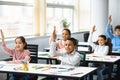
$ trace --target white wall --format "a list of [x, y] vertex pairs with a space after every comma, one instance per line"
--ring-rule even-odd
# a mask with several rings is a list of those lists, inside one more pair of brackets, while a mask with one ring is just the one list
[[116, 25], [120, 25], [120, 0], [109, 0], [109, 15], [112, 15], [112, 24], [114, 28]]
[[93, 41], [97, 41], [98, 40], [98, 36], [102, 34], [105, 34], [105, 28], [107, 23], [108, 11], [108, 0], [91, 0], [91, 11], [90, 9], [91, 13], [90, 11], [91, 15], [91, 19], [90, 17], [91, 23], [90, 21], [91, 25], [92, 26], [90, 26], [92, 30], [93, 25], [97, 26], [96, 27], [96, 31], [94, 33], [92, 39], [93, 37]]

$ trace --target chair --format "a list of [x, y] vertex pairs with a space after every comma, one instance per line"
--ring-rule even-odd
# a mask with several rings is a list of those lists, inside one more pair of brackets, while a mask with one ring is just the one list
[[84, 40], [84, 42], [87, 42], [88, 41], [89, 33], [90, 32], [87, 32], [83, 34]]
[[[38, 58], [37, 60], [38, 54], [38, 45], [34, 44], [27, 44], [27, 48], [30, 52], [30, 59], [31, 57], [30, 63], [38, 63]], [[37, 80], [38, 76], [34, 75], [30, 75], [30, 76], [29, 80]]]
[[37, 60], [38, 54], [38, 45], [34, 44], [29, 44], [28, 43], [27, 48], [30, 52], [30, 55], [31, 59], [30, 63], [38, 63], [38, 58]]
[[88, 64], [85, 62], [86, 54], [86, 53], [78, 51], [80, 55], [80, 66], [86, 66]]

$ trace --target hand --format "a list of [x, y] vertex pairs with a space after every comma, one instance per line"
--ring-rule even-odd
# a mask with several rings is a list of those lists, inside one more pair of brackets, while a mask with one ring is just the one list
[[59, 60], [59, 56], [54, 56], [53, 58], [57, 59], [58, 60]]
[[52, 41], [55, 41], [56, 39], [56, 26], [54, 26], [54, 30], [53, 31], [51, 39], [52, 37]]
[[95, 26], [96, 28], [95, 24], [92, 29], [92, 33], [96, 31]]
[[108, 23], [110, 24], [112, 21], [111, 14], [108, 18]]
[[15, 62], [13, 61], [7, 61], [8, 64], [15, 64]]
[[4, 35], [3, 31], [2, 30], [1, 28], [0, 31], [0, 32], [2, 40], [2, 46], [5, 46]]

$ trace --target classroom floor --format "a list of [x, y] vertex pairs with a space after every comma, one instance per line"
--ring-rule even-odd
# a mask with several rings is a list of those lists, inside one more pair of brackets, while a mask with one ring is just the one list
[[6, 78], [7, 74], [3, 73], [0, 73], [0, 80], [6, 80]]

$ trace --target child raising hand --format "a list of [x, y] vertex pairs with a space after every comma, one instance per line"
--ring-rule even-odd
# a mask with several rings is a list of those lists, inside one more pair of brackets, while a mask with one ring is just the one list
[[[13, 57], [12, 61], [8, 61], [8, 63], [12, 63], [16, 64], [21, 63], [24, 61], [25, 63], [29, 62], [30, 58], [30, 53], [28, 49], [27, 51], [27, 44], [25, 38], [22, 36], [20, 36], [15, 39], [15, 43], [16, 45], [14, 49], [11, 49], [6, 46], [4, 39], [4, 34], [2, 30], [0, 28], [0, 32], [2, 40], [2, 47], [5, 53], [7, 53], [7, 54], [12, 56]], [[8, 79], [11, 80], [28, 80], [29, 77], [26, 73], [26, 75], [24, 75], [20, 74], [22, 75], [16, 74], [12, 74], [10, 78]]]
[[71, 31], [70, 30], [65, 28], [65, 29], [62, 30], [62, 36], [61, 34], [62, 39], [58, 40], [56, 40], [57, 36], [56, 31], [56, 26], [54, 26], [54, 29], [52, 35], [51, 35], [49, 43], [51, 44], [51, 42], [55, 42], [56, 43], [56, 47], [58, 52], [64, 52], [65, 50], [65, 44], [67, 39], [71, 37]]

